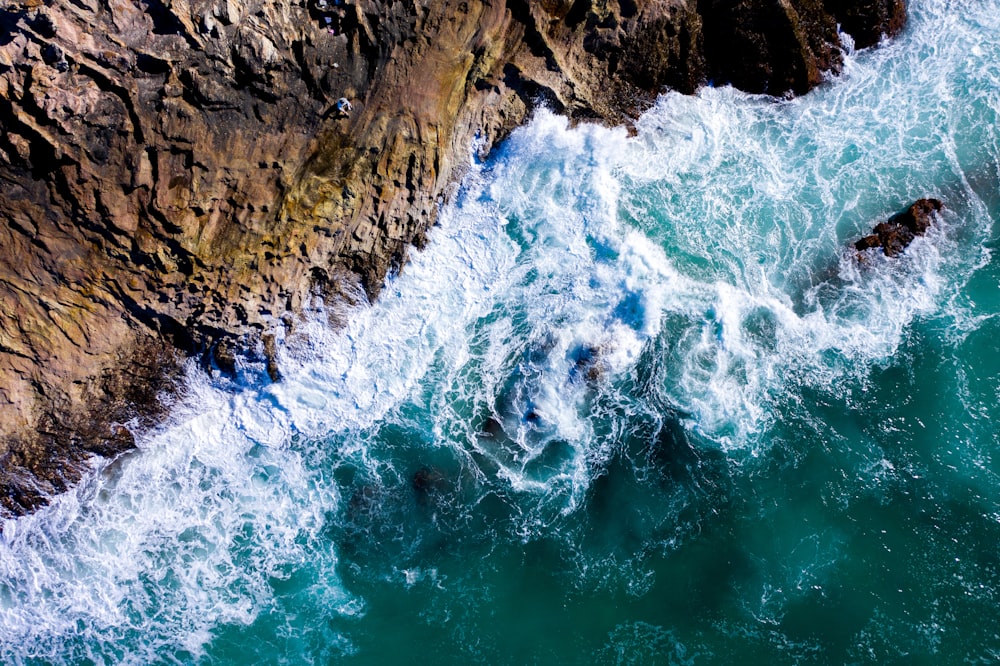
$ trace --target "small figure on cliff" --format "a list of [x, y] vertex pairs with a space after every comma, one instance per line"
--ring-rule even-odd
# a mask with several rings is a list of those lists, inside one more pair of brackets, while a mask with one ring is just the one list
[[344, 116], [348, 116], [352, 110], [352, 106], [350, 101], [346, 97], [342, 97], [337, 100], [336, 105], [337, 114]]

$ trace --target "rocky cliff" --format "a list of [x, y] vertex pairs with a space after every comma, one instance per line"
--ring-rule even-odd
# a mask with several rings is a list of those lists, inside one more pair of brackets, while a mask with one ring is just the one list
[[88, 454], [112, 455], [133, 445], [133, 431], [153, 423], [165, 410], [181, 356], [197, 354], [225, 372], [236, 348], [265, 358], [313, 295], [350, 302], [376, 296], [386, 275], [404, 264], [409, 246], [422, 244], [438, 207], [469, 161], [470, 146], [486, 152], [541, 102], [574, 118], [620, 123], [636, 116], [667, 86], [687, 93], [708, 82], [778, 95], [805, 92], [841, 63], [838, 22], [862, 48], [902, 28], [903, 0], [420, 0], [5, 0], [0, 9], [0, 515], [25, 512], [75, 480]]

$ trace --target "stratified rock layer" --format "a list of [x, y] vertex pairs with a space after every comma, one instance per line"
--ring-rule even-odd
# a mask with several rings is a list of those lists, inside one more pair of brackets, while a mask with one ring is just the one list
[[[0, 513], [23, 513], [74, 480], [89, 452], [110, 455], [134, 445], [130, 430], [156, 421], [177, 369], [175, 351], [203, 352], [224, 370], [239, 347], [273, 357], [274, 333], [294, 320], [312, 294], [351, 301], [376, 296], [386, 274], [404, 264], [409, 246], [422, 244], [439, 205], [468, 162], [470, 145], [485, 153], [540, 101], [575, 118], [621, 123], [641, 112], [665, 86], [689, 93], [709, 80], [778, 95], [804, 92], [840, 63], [837, 21], [864, 47], [901, 28], [905, 15], [899, 0], [542, 0], [403, 2], [292, 0], [23, 0], [0, 9], [0, 182]], [[342, 96], [352, 102], [349, 114], [337, 109]], [[280, 375], [272, 358], [267, 374]]]

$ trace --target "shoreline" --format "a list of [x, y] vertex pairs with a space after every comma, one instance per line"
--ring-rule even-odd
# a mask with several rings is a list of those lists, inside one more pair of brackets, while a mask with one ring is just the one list
[[[132, 431], [158, 422], [182, 356], [200, 356], [213, 371], [227, 372], [236, 353], [246, 353], [266, 364], [272, 380], [280, 378], [274, 350], [275, 331], [294, 328], [303, 304], [316, 293], [332, 303], [376, 298], [386, 276], [404, 266], [410, 245], [422, 247], [441, 203], [452, 195], [474, 138], [484, 156], [542, 101], [574, 120], [627, 125], [667, 86], [689, 94], [706, 82], [729, 82], [751, 92], [802, 94], [840, 66], [837, 23], [857, 25], [859, 49], [901, 29], [905, 16], [902, 2], [846, 2], [834, 14], [808, 1], [788, 5], [778, 17], [766, 3], [748, 0], [721, 14], [716, 3], [611, 3], [599, 10], [587, 2], [437, 3], [419, 10], [398, 3], [350, 2], [333, 12], [305, 2], [192, 2], [186, 13], [155, 2], [150, 13], [128, 4], [111, 11], [85, 2], [63, 7], [26, 0], [0, 14], [11, 40], [0, 48], [0, 112], [7, 128], [0, 142], [0, 171], [10, 186], [0, 196], [4, 237], [0, 276], [7, 312], [0, 322], [0, 398], [6, 406], [0, 428], [0, 516], [27, 513], [79, 479], [80, 463], [90, 453], [113, 454], [135, 446]], [[341, 97], [352, 102], [348, 114], [336, 108]]]

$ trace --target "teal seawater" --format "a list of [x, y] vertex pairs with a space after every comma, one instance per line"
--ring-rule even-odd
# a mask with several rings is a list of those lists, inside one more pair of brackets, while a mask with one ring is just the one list
[[[4, 523], [0, 545], [0, 663], [89, 663], [628, 663], [992, 663], [1000, 660], [1000, 430], [1000, 231], [1000, 6], [995, 2], [913, 0], [907, 32], [879, 49], [849, 54], [843, 75], [790, 102], [711, 88], [692, 98], [667, 93], [639, 122], [637, 137], [540, 113], [467, 178], [431, 240], [375, 304], [349, 313], [346, 329], [330, 330], [322, 303], [284, 342], [282, 383], [267, 384], [261, 368], [245, 365], [235, 383], [192, 371], [171, 422], [142, 440], [139, 451], [113, 461], [95, 460], [93, 475], [42, 512]], [[940, 223], [899, 257], [857, 256], [850, 245], [873, 225], [921, 196], [938, 196], [947, 206]]]

